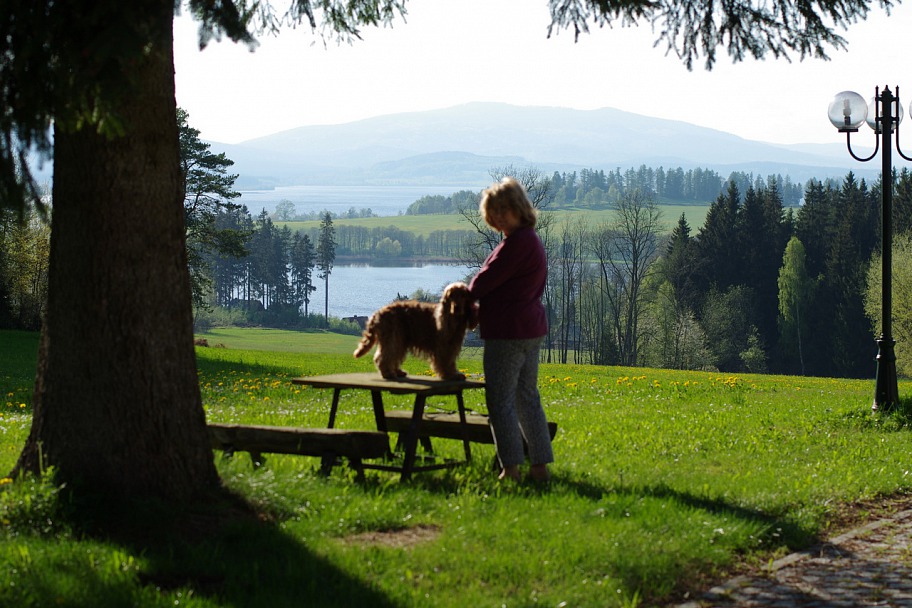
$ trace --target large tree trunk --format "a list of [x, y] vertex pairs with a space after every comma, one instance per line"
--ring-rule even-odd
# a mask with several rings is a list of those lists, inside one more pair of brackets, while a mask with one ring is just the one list
[[111, 493], [121, 497], [156, 497], [171, 501], [191, 500], [220, 486], [205, 426], [193, 349], [190, 282], [185, 248], [174, 85], [172, 43], [173, 1], [162, 0], [147, 20], [151, 52], [135, 68], [135, 81], [124, 90], [116, 109], [123, 122], [123, 135], [107, 139], [90, 127], [78, 131], [55, 128], [55, 165], [48, 307], [41, 342], [32, 428], [14, 473], [53, 466], [61, 478], [82, 491]]

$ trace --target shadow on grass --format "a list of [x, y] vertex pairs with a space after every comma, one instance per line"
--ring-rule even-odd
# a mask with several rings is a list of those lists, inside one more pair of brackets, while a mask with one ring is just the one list
[[[532, 498], [552, 494], [569, 494], [596, 502], [610, 496], [628, 497], [632, 500], [645, 497], [669, 501], [697, 510], [730, 517], [739, 521], [755, 524], [775, 535], [775, 544], [782, 544], [790, 550], [802, 549], [822, 541], [819, 535], [803, 527], [783, 514], [773, 514], [735, 504], [725, 499], [709, 497], [675, 489], [663, 484], [651, 486], [599, 484], [569, 474], [555, 473], [550, 482], [545, 484], [528, 481], [515, 485], [502, 486], [505, 491]], [[418, 475], [408, 483], [433, 493], [456, 494], [463, 490], [466, 482], [455, 475], [425, 477]], [[497, 491], [498, 482], [487, 483], [487, 489]], [[487, 478], [493, 478], [494, 473], [481, 471]], [[485, 488], [486, 482], [482, 481], [478, 484]]]
[[142, 556], [143, 566], [138, 577], [144, 593], [182, 591], [185, 596], [206, 597], [220, 605], [257, 608], [304, 605], [334, 607], [369, 606], [382, 608], [395, 605], [383, 593], [362, 580], [357, 579], [308, 549], [306, 545], [282, 531], [277, 524], [266, 520], [241, 499], [226, 490], [205, 503], [181, 509], [149, 504], [119, 504], [107, 500], [75, 506], [74, 521], [87, 537], [124, 547], [133, 554]]

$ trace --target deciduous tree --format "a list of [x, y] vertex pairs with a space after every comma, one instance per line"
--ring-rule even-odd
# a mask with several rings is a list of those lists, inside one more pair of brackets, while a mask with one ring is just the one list
[[[895, 348], [897, 371], [904, 376], [912, 375], [912, 234], [907, 233], [894, 238], [892, 277], [893, 304], [892, 308], [893, 318], [892, 334], [896, 342]], [[864, 297], [866, 312], [875, 327], [882, 327], [882, 257], [877, 253], [872, 259], [867, 272], [867, 287]]]
[[[544, 244], [551, 220], [546, 212], [553, 198], [554, 194], [549, 177], [533, 166], [521, 167], [507, 165], [502, 167], [492, 168], [489, 174], [494, 182], [498, 182], [505, 177], [513, 177], [523, 186], [532, 205], [539, 212], [536, 229]], [[487, 256], [501, 240], [501, 235], [488, 227], [478, 210], [479, 199], [464, 197], [457, 210], [471, 227], [474, 234], [465, 244], [460, 262], [471, 268], [480, 268]]]
[[[786, 353], [796, 352], [798, 361], [798, 369], [802, 375], [806, 374], [802, 336], [805, 331], [807, 307], [812, 293], [814, 282], [807, 272], [805, 248], [797, 237], [792, 237], [786, 246], [778, 279], [780, 326], [780, 351], [786, 361], [795, 357], [787, 357]], [[790, 368], [783, 371], [792, 371]]]
[[653, 194], [637, 190], [628, 191], [614, 205], [615, 219], [595, 230], [592, 252], [596, 258], [605, 294], [609, 298], [614, 314], [615, 331], [620, 365], [637, 365], [639, 340], [638, 333], [640, 316], [644, 303], [642, 290], [657, 253], [657, 239], [660, 228], [661, 214]]

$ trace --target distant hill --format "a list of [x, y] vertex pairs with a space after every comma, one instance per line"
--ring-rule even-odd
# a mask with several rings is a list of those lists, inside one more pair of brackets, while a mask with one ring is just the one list
[[306, 184], [334, 185], [385, 184], [408, 185], [488, 184], [490, 168], [511, 164], [519, 166], [533, 165], [546, 172], [591, 168], [609, 170], [646, 165], [652, 167], [712, 168], [724, 176], [736, 170], [763, 175], [778, 173], [804, 183], [808, 178], [843, 177], [850, 169], [860, 176], [875, 180], [880, 167], [862, 167], [847, 154], [844, 143], [836, 140], [832, 145], [779, 145], [747, 140], [731, 134], [678, 121], [660, 119], [608, 108], [588, 111], [549, 107], [531, 107], [494, 103], [471, 103], [440, 110], [386, 115], [344, 124], [300, 127], [232, 145], [211, 142], [213, 151], [223, 151], [236, 163], [233, 171], [239, 173], [238, 187], [243, 189]]

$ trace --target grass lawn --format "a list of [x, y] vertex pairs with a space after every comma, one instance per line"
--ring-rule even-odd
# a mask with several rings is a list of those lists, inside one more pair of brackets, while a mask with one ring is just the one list
[[208, 331], [195, 334], [195, 338], [205, 338], [211, 348], [224, 347], [231, 350], [245, 350], [296, 353], [352, 354], [360, 336], [346, 335], [317, 330], [308, 332], [275, 329], [226, 327], [224, 328], [213, 328]]
[[[812, 543], [873, 512], [874, 506], [910, 490], [908, 416], [871, 414], [874, 381], [747, 375], [567, 365], [542, 365], [539, 386], [549, 418], [556, 422], [554, 479], [548, 487], [497, 482], [491, 469], [492, 447], [475, 445], [472, 465], [419, 475], [403, 485], [395, 474], [370, 470], [363, 485], [343, 466], [326, 479], [317, 474], [319, 459], [273, 455], [256, 471], [245, 454], [216, 461], [224, 483], [256, 508], [259, 518], [225, 518], [226, 524], [202, 525], [213, 512], [231, 508], [222, 504], [187, 509], [158, 526], [153, 505], [125, 512], [100, 504], [95, 520], [73, 523], [50, 481], [5, 483], [0, 497], [0, 606], [143, 606], [668, 606], [740, 569], [762, 569], [771, 559]], [[323, 353], [262, 332], [247, 343], [277, 344], [276, 350], [245, 350], [220, 336], [228, 348], [197, 348], [201, 392], [209, 421], [296, 426], [325, 426], [332, 392], [291, 385], [293, 376], [372, 369], [369, 358], [352, 359], [350, 351]], [[0, 470], [10, 470], [28, 431], [36, 336], [3, 332], [0, 343]], [[340, 401], [339, 427], [372, 428], [370, 395], [346, 391]], [[441, 440], [434, 443], [440, 455], [459, 457], [462, 444]], [[468, 391], [466, 406], [484, 412], [482, 392]], [[412, 373], [427, 373], [426, 363], [410, 359], [405, 366]], [[388, 408], [408, 407], [406, 397], [389, 397]], [[431, 406], [452, 410], [452, 399], [431, 399]], [[481, 362], [466, 358], [461, 367], [477, 374]], [[908, 395], [912, 384], [902, 381], [899, 394]]]
[[[337, 219], [332, 222], [337, 226], [344, 225], [361, 226], [369, 229], [392, 226], [425, 237], [437, 230], [473, 230], [460, 214], [448, 215], [409, 215], [346, 219]], [[708, 202], [696, 204], [663, 204], [657, 205], [662, 213], [662, 219], [666, 230], [670, 232], [674, 228], [683, 212], [692, 229], [696, 230], [703, 225], [709, 206]], [[559, 210], [553, 212], [559, 223], [584, 216], [586, 223], [593, 226], [612, 221], [615, 216], [612, 210]], [[303, 230], [319, 230], [320, 221], [299, 221], [297, 222], [280, 222], [279, 224], [288, 226], [292, 231]]]

